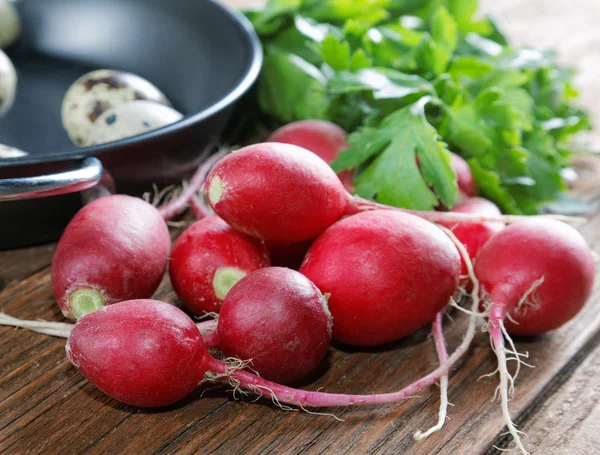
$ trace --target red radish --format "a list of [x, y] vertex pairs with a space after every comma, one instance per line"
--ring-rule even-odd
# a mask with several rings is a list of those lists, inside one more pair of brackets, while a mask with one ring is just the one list
[[325, 162], [311, 152], [292, 145], [276, 143], [267, 143], [249, 146], [234, 152], [217, 163], [208, 176], [205, 186], [209, 202], [217, 214], [236, 229], [263, 240], [272, 245], [284, 245], [314, 238], [348, 212], [349, 196], [336, 174]]
[[458, 285], [460, 266], [460, 256], [453, 242], [435, 225], [410, 214], [381, 210], [357, 214], [335, 224], [322, 234], [311, 247], [300, 269], [323, 293], [330, 293], [329, 307], [334, 319], [333, 335], [335, 340], [354, 345], [378, 345], [399, 339], [412, 333], [430, 321], [448, 302]]
[[263, 143], [246, 147], [221, 159], [210, 172], [204, 186], [208, 201], [216, 213], [234, 228], [264, 241], [270, 246], [291, 244], [315, 238], [343, 216], [374, 209], [382, 209], [412, 213], [433, 222], [446, 221], [501, 221], [512, 222], [524, 218], [515, 216], [487, 217], [459, 213], [439, 212], [417, 212], [385, 206], [350, 195], [345, 189], [333, 170], [322, 160], [313, 153], [293, 145], [277, 143]]
[[590, 296], [594, 279], [595, 263], [590, 249], [585, 240], [577, 230], [561, 222], [554, 220], [531, 219], [509, 226], [492, 238], [481, 250], [475, 264], [475, 273], [493, 304], [492, 317], [503, 321], [506, 315], [511, 315], [504, 323], [509, 333], [520, 335], [533, 335], [548, 332], [563, 325], [577, 314]]
[[269, 255], [265, 245], [233, 229], [219, 217], [213, 216], [196, 222], [182, 233], [173, 246], [169, 268], [170, 279], [176, 293], [188, 309], [197, 314], [220, 311], [221, 305], [231, 287], [249, 272], [270, 265]]
[[266, 393], [278, 402], [303, 407], [348, 406], [390, 403], [407, 399], [432, 384], [451, 367], [466, 350], [474, 332], [474, 325], [470, 326], [469, 333], [465, 340], [443, 365], [418, 381], [397, 392], [384, 394], [351, 395], [304, 391], [280, 385], [248, 372], [238, 370], [233, 366], [210, 356], [194, 323], [186, 314], [172, 305], [152, 300], [138, 300], [115, 304], [85, 315], [76, 324], [69, 337], [66, 348], [67, 357], [86, 378], [107, 394], [124, 403], [140, 407], [161, 407], [177, 402], [189, 393], [203, 380], [221, 381], [234, 384], [238, 387], [261, 395]]
[[316, 368], [326, 353], [331, 341], [332, 319], [327, 307], [327, 300], [312, 282], [298, 272], [284, 268], [273, 267], [257, 270], [249, 274], [231, 289], [223, 304], [215, 333], [215, 346], [228, 356], [252, 361], [251, 367], [263, 377], [277, 382], [288, 383], [301, 379]]
[[[339, 153], [349, 147], [348, 143], [346, 142], [347, 134], [342, 128], [331, 122], [323, 120], [303, 120], [290, 123], [278, 129], [268, 138], [268, 142], [279, 142], [299, 146], [316, 154], [329, 164], [336, 159]], [[350, 193], [353, 189], [353, 176], [351, 171], [344, 171], [338, 175], [344, 186]]]
[[[517, 358], [519, 365], [521, 360], [508, 333], [520, 335], [535, 335], [556, 329], [574, 317], [581, 309], [591, 294], [595, 272], [595, 262], [591, 251], [581, 234], [573, 228], [556, 220], [530, 219], [510, 226], [498, 233], [481, 249], [475, 265], [475, 272], [483, 287], [485, 299], [490, 302], [489, 315], [489, 329], [492, 344], [497, 357], [503, 415], [506, 424], [522, 453], [527, 453], [511, 420], [508, 409], [509, 381], [512, 389], [513, 380], [507, 370], [507, 352]], [[510, 345], [510, 351], [506, 351], [504, 336]]]
[[[470, 258], [474, 260], [485, 243], [496, 233], [500, 231], [504, 228], [504, 223], [500, 222], [485, 222], [475, 223], [469, 222], [455, 223], [446, 223], [442, 222], [441, 224], [451, 230], [459, 241], [465, 246]], [[470, 198], [460, 203], [451, 210], [454, 212], [483, 215], [496, 216], [502, 215], [500, 210], [494, 203], [482, 198]], [[463, 260], [461, 268], [461, 275], [467, 275], [466, 265]]]
[[478, 192], [477, 186], [474, 177], [468, 164], [462, 157], [454, 153], [450, 152], [451, 160], [450, 164], [457, 177], [457, 182], [460, 193], [466, 197], [469, 198], [477, 196]]
[[134, 300], [109, 306], [85, 315], [77, 323], [70, 334], [66, 347], [67, 357], [85, 377], [105, 393], [121, 402], [140, 407], [161, 407], [177, 402], [186, 396], [201, 383], [208, 368], [209, 353], [204, 347], [200, 333], [191, 319], [182, 311], [171, 305], [151, 300]]
[[75, 319], [102, 306], [125, 300], [151, 297], [158, 287], [166, 268], [171, 242], [168, 228], [156, 208], [139, 198], [121, 195], [112, 195], [100, 198], [83, 207], [75, 216], [62, 234], [52, 261], [52, 283], [54, 295], [65, 317]]

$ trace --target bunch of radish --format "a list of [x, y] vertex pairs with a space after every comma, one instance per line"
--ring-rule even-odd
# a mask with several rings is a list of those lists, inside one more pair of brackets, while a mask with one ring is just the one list
[[[327, 122], [313, 121], [290, 125], [275, 133], [269, 142], [243, 148], [201, 169], [190, 187], [197, 188], [201, 182], [212, 211], [197, 209], [200, 219], [181, 234], [169, 255], [170, 240], [165, 221], [195, 197], [192, 190], [159, 211], [141, 200], [125, 196], [107, 196], [90, 203], [76, 215], [60, 240], [53, 263], [53, 288], [65, 316], [79, 319], [75, 325], [22, 321], [0, 314], [0, 322], [68, 338], [67, 356], [83, 375], [108, 395], [132, 406], [159, 407], [179, 401], [204, 381], [224, 381], [238, 388], [270, 396], [275, 403], [307, 407], [368, 405], [401, 401], [439, 380], [442, 394], [439, 424], [415, 436], [420, 439], [443, 427], [449, 370], [468, 349], [476, 331], [476, 319], [485, 318], [497, 360], [504, 419], [520, 450], [526, 453], [507, 409], [512, 380], [506, 367], [507, 351], [519, 358], [509, 334], [537, 334], [556, 329], [575, 316], [591, 294], [595, 265], [590, 249], [576, 229], [550, 217], [504, 217], [493, 203], [477, 198], [472, 176], [457, 158], [458, 185], [467, 198], [449, 212], [415, 212], [385, 206], [350, 195], [352, 175], [337, 176], [318, 154], [330, 162], [345, 146], [345, 132]], [[317, 367], [333, 340], [359, 346], [381, 345], [408, 336], [430, 322], [440, 363], [429, 375], [397, 392], [350, 395], [302, 391], [281, 385], [299, 380]], [[442, 314], [459, 287], [471, 289], [470, 323], [462, 343], [448, 356], [441, 328]], [[218, 320], [196, 323], [186, 313], [167, 303], [150, 300], [163, 275], [170, 255], [169, 274], [174, 289], [187, 309], [197, 315], [219, 313]], [[300, 271], [270, 266], [274, 255], [292, 256]], [[229, 358], [218, 361], [207, 349], [216, 348]]]

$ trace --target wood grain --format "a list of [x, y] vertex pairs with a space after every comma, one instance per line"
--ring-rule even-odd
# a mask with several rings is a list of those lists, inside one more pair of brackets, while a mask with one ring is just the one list
[[[444, 429], [419, 445], [413, 441], [412, 433], [436, 423], [438, 399], [435, 387], [420, 396], [396, 405], [332, 410], [344, 423], [329, 417], [280, 410], [264, 399], [252, 404], [250, 397], [234, 402], [226, 386], [204, 386], [181, 404], [157, 411], [137, 410], [109, 399], [89, 384], [64, 358], [64, 341], [5, 327], [0, 329], [0, 452], [12, 454], [105, 454], [109, 453], [212, 454], [254, 453], [259, 454], [457, 454], [498, 453], [492, 445], [506, 446], [498, 405], [490, 401], [496, 386], [495, 377], [477, 381], [480, 376], [494, 370], [494, 359], [485, 334], [480, 333], [464, 361], [454, 370], [450, 383], [450, 415]], [[518, 382], [516, 399], [510, 404], [513, 416], [529, 436], [528, 444], [534, 454], [595, 454], [600, 420], [600, 310], [599, 279], [594, 295], [582, 313], [570, 324], [549, 336], [517, 340], [518, 349], [529, 352], [535, 368], [523, 370]], [[394, 391], [431, 370], [437, 361], [427, 328], [401, 342], [373, 350], [335, 346], [314, 376], [300, 385], [308, 389], [355, 393]], [[593, 44], [600, 36], [591, 25], [598, 10], [588, 9], [584, 19], [577, 5], [589, 6], [593, 0], [580, 0], [569, 2], [533, 0], [493, 2], [485, 0], [520, 42], [545, 35], [549, 47], [561, 48], [570, 37], [560, 24], [573, 24], [567, 30], [582, 30], [584, 46], [569, 45], [579, 53], [567, 55], [575, 64], [596, 60], [600, 46]], [[52, 296], [49, 266], [53, 245], [0, 254], [0, 310], [19, 317], [63, 320]], [[577, 161], [581, 177], [574, 190], [585, 199], [597, 203], [600, 199], [600, 160], [581, 156]], [[598, 87], [589, 87], [595, 81], [592, 63], [585, 63], [579, 80], [586, 96], [582, 102], [596, 112], [598, 106], [593, 96]], [[579, 227], [596, 252], [600, 252], [600, 213]], [[449, 349], [455, 348], [464, 334], [465, 319], [457, 314], [454, 320], [445, 322]], [[178, 303], [166, 277], [156, 297], [165, 301]], [[563, 22], [546, 17], [545, 11], [559, 16]], [[549, 31], [559, 30], [558, 39]]]

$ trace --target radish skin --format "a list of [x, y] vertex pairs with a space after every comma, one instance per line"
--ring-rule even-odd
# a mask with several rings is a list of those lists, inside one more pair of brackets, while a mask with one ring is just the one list
[[151, 297], [158, 287], [166, 268], [171, 242], [168, 228], [157, 210], [151, 205], [138, 198], [121, 195], [110, 195], [98, 199], [83, 207], [70, 222], [60, 238], [52, 262], [52, 283], [54, 295], [65, 317], [75, 319], [88, 312], [103, 306], [125, 300]]
[[218, 313], [227, 293], [232, 286], [249, 272], [270, 265], [269, 253], [261, 242], [233, 229], [219, 217], [211, 216], [194, 223], [181, 234], [173, 246], [169, 268], [169, 274], [173, 288], [178, 296], [189, 310], [200, 315], [209, 312]]
[[254, 271], [238, 282], [231, 290], [224, 301], [214, 337], [208, 341], [223, 352], [226, 356], [251, 361], [251, 367], [263, 377], [281, 383], [289, 383], [301, 379], [315, 369], [324, 357], [330, 345], [332, 333], [332, 319], [326, 299], [316, 286], [303, 275], [293, 270], [279, 267], [270, 267]]
[[413, 215], [391, 211], [371, 211], [349, 217], [333, 225], [318, 238], [310, 249], [300, 269], [322, 292], [330, 294], [329, 307], [334, 319], [333, 336], [338, 341], [352, 345], [367, 346], [379, 345], [397, 340], [412, 333], [434, 319], [436, 313], [443, 309], [457, 288], [460, 269], [460, 256], [455, 246], [441, 230], [432, 224]]
[[336, 174], [324, 161], [310, 151], [292, 145], [279, 143], [265, 143], [242, 148], [219, 161], [211, 171], [206, 181], [205, 190], [209, 203], [215, 212], [235, 229], [262, 240], [271, 245], [285, 245], [315, 238], [327, 228], [348, 212], [349, 196]]

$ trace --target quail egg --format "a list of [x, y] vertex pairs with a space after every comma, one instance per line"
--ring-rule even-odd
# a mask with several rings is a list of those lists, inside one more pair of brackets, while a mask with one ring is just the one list
[[27, 153], [19, 149], [12, 147], [6, 145], [0, 144], [0, 159], [6, 159], [22, 157], [28, 155]]
[[152, 84], [139, 76], [129, 73], [111, 70], [97, 70], [86, 74], [73, 83], [64, 97], [62, 107], [62, 123], [72, 141], [79, 146], [89, 145], [88, 136], [93, 129], [96, 121], [107, 110], [118, 105], [137, 100], [146, 100], [170, 107], [170, 103], [162, 92]]
[[7, 113], [13, 104], [16, 92], [17, 82], [17, 75], [14, 67], [8, 56], [0, 49], [0, 118]]
[[12, 44], [20, 36], [21, 30], [21, 24], [18, 12], [10, 0], [0, 0], [0, 49], [5, 48]]
[[149, 101], [140, 100], [114, 106], [101, 114], [87, 132], [86, 136], [81, 138], [83, 146], [88, 146], [106, 143], [134, 136], [172, 124], [182, 119], [183, 115], [170, 107]]

